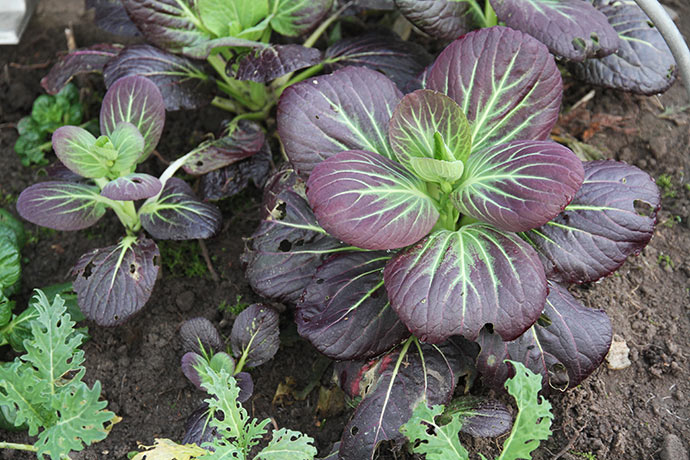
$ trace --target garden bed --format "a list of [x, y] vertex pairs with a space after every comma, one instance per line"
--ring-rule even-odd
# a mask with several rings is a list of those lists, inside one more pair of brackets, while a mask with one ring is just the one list
[[[593, 89], [567, 79], [562, 114], [554, 135], [570, 135], [596, 148], [603, 156], [635, 164], [656, 179], [662, 191], [662, 208], [653, 240], [638, 256], [630, 258], [618, 272], [595, 284], [570, 290], [585, 306], [605, 309], [613, 322], [613, 330], [630, 348], [631, 367], [616, 372], [603, 366], [577, 388], [551, 398], [554, 409], [554, 435], [536, 451], [534, 459], [646, 459], [683, 460], [690, 437], [690, 379], [688, 361], [690, 334], [690, 215], [690, 114], [685, 91], [678, 82], [662, 96], [643, 97], [597, 88], [594, 97], [570, 110]], [[221, 232], [205, 243], [219, 281], [213, 281], [196, 242], [163, 244], [164, 259], [180, 261], [176, 266], [163, 264], [161, 277], [146, 308], [134, 320], [116, 328], [103, 328], [88, 323], [90, 339], [86, 344], [86, 381], [100, 380], [110, 408], [122, 418], [105, 440], [71, 456], [75, 459], [122, 459], [139, 444], [152, 444], [155, 437], [182, 440], [185, 419], [205, 397], [184, 378], [179, 366], [182, 349], [177, 332], [183, 320], [202, 315], [218, 325], [222, 335], [229, 336], [233, 316], [222, 307], [262, 301], [247, 284], [239, 258], [244, 249], [243, 237], [251, 236], [259, 221], [260, 191], [252, 188], [219, 203], [224, 219]], [[13, 149], [17, 133], [11, 126], [28, 113], [35, 97], [42, 93], [39, 81], [55, 60], [56, 53], [66, 50], [64, 28], [71, 22], [79, 47], [111, 39], [92, 25], [79, 0], [44, 0], [18, 47], [0, 46], [0, 195], [0, 205], [11, 209], [22, 189], [38, 180], [42, 169], [23, 167]], [[288, 310], [281, 318], [281, 349], [272, 361], [252, 371], [256, 392], [244, 406], [254, 418], [272, 418], [276, 425], [302, 431], [315, 438], [320, 454], [325, 454], [340, 437], [351, 410], [345, 406], [331, 405], [331, 413], [323, 413], [318, 403], [319, 387], [333, 387], [330, 368], [322, 372], [323, 359], [297, 332]], [[18, 305], [26, 304], [33, 288], [67, 280], [67, 273], [82, 253], [111, 244], [121, 234], [114, 216], [108, 215], [95, 226], [82, 232], [54, 232], [27, 224], [31, 238], [24, 250], [23, 280]], [[210, 108], [193, 113], [170, 113], [158, 152], [168, 161], [181, 156], [217, 126], [224, 113]], [[680, 0], [668, 2], [680, 14], [678, 24], [685, 37], [690, 37], [690, 5]], [[488, 456], [502, 441], [466, 439], [468, 450], [478, 449]], [[380, 458], [414, 458], [408, 453], [381, 447]], [[152, 158], [145, 167], [157, 175], [166, 167], [160, 159]], [[33, 458], [33, 454], [0, 451], [1, 459]], [[1, 432], [0, 439], [22, 441], [24, 434]], [[297, 396], [315, 380], [318, 384], [303, 400]], [[86, 79], [87, 86], [97, 84], [98, 79]]]

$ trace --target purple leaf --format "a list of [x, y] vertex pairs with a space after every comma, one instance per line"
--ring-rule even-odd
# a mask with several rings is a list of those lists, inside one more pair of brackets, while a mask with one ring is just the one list
[[238, 402], [245, 402], [252, 396], [253, 392], [254, 386], [252, 378], [250, 373], [245, 372], [241, 372], [233, 376], [235, 379], [240, 391], [237, 398]]
[[339, 153], [317, 165], [313, 170], [307, 183], [307, 195], [313, 211], [321, 227], [334, 237], [358, 247], [368, 249], [391, 249], [403, 247], [416, 242], [430, 231], [438, 220], [439, 214], [431, 197], [427, 196], [425, 183], [396, 163], [376, 153], [354, 150]]
[[204, 403], [196, 409], [192, 413], [185, 421], [185, 434], [181, 442], [183, 445], [193, 443], [200, 446], [204, 443], [213, 441], [216, 438], [220, 438], [220, 436], [217, 432], [216, 428], [212, 427], [209, 423], [209, 411], [207, 403]]
[[395, 4], [403, 15], [411, 22], [426, 33], [437, 39], [446, 41], [456, 39], [471, 29], [472, 25], [471, 17], [469, 13], [470, 8], [468, 2], [453, 0], [395, 0]]
[[101, 326], [115, 326], [121, 324], [143, 307], [151, 295], [159, 269], [159, 251], [154, 241], [141, 237], [137, 239], [127, 236], [118, 245], [96, 249], [82, 256], [72, 270], [72, 274], [76, 276], [73, 285], [80, 308], [86, 317]]
[[316, 272], [313, 279], [306, 287], [303, 295], [297, 304], [296, 319], [299, 334], [307, 339], [321, 352], [332, 359], [345, 360], [371, 358], [391, 349], [399, 344], [409, 336], [407, 329], [390, 307], [383, 283], [383, 268], [391, 256], [383, 252], [359, 252], [334, 256], [326, 261]]
[[504, 231], [518, 232], [532, 229], [544, 224], [558, 215], [573, 198], [582, 184], [584, 171], [581, 160], [566, 147], [551, 141], [514, 141], [473, 154], [466, 163], [463, 179], [453, 192], [451, 198], [456, 208], [462, 213], [491, 224]]
[[415, 80], [418, 76], [431, 61], [432, 57], [423, 47], [416, 43], [402, 40], [394, 33], [367, 33], [341, 40], [330, 46], [325, 53], [326, 69], [331, 72], [350, 65], [370, 68], [384, 74], [396, 84], [401, 89], [406, 87], [410, 81]]
[[647, 245], [653, 234], [660, 203], [659, 191], [652, 178], [642, 170], [624, 163], [604, 160], [584, 163], [585, 175], [583, 185], [567, 208], [552, 221], [523, 235], [537, 250], [549, 279], [559, 282], [574, 283], [592, 282], [615, 271], [629, 255], [636, 254]]
[[477, 360], [477, 365], [484, 382], [493, 388], [500, 389], [505, 381], [515, 372], [503, 361], [509, 359], [521, 362], [534, 372], [542, 375], [543, 388], [547, 391], [551, 388], [563, 391], [568, 388], [574, 388], [595, 370], [603, 361], [610, 347], [612, 336], [611, 322], [605, 312], [584, 307], [563, 287], [549, 281], [550, 289], [542, 316], [527, 332], [515, 340], [506, 343], [497, 335], [482, 331], [478, 340], [481, 350]]
[[186, 378], [198, 389], [203, 391], [201, 384], [201, 378], [195, 367], [202, 363], [204, 358], [196, 352], [186, 352], [181, 359], [181, 369]]
[[233, 353], [239, 360], [243, 353], [247, 355], [245, 366], [250, 367], [256, 367], [270, 360], [276, 353], [280, 344], [279, 335], [279, 316], [276, 311], [262, 304], [252, 304], [240, 313], [234, 321], [230, 337]]
[[123, 49], [123, 45], [111, 44], [97, 44], [90, 47], [80, 49], [73, 51], [59, 59], [46, 76], [41, 79], [41, 86], [50, 94], [56, 94], [76, 75], [94, 72], [102, 72], [106, 63], [112, 59]]
[[162, 191], [158, 197], [149, 198], [138, 211], [142, 226], [152, 237], [159, 239], [168, 239], [177, 240], [209, 238], [217, 233], [220, 229], [222, 217], [220, 212], [216, 206], [211, 204], [202, 202], [195, 196], [193, 191], [187, 183], [180, 179], [173, 177], [166, 182]]
[[106, 176], [109, 170], [106, 163], [108, 159], [98, 153], [98, 150], [94, 148], [97, 139], [88, 131], [78, 126], [67, 125], [59, 128], [53, 133], [52, 140], [53, 148], [59, 160], [69, 169], [80, 176], [90, 178], [100, 178]]
[[278, 197], [280, 193], [286, 190], [291, 190], [306, 199], [306, 184], [287, 161], [281, 165], [280, 169], [273, 173], [268, 179], [263, 189], [262, 203], [260, 210], [260, 219], [267, 219], [275, 209], [278, 201]]
[[[143, 153], [138, 157], [141, 163], [154, 149], [161, 136], [165, 119], [165, 108], [162, 96], [155, 83], [141, 76], [129, 76], [120, 79], [111, 84], [103, 99], [100, 114], [100, 128], [102, 134], [112, 135], [121, 122], [127, 122], [133, 124], [144, 138], [145, 142]], [[108, 81], [106, 76], [106, 85]]]
[[181, 325], [179, 333], [182, 343], [182, 347], [185, 352], [203, 353], [200, 344], [204, 347], [204, 351], [219, 352], [223, 347], [223, 341], [214, 325], [208, 319], [201, 317], [196, 317], [186, 321]]
[[356, 460], [373, 459], [378, 444], [383, 441], [393, 440], [397, 441], [405, 439], [399, 429], [411, 416], [414, 408], [421, 399], [432, 405], [447, 403], [453, 392], [456, 382], [455, 374], [457, 370], [452, 360], [431, 346], [422, 345], [423, 361], [415, 347], [409, 348], [402, 361], [403, 365], [396, 366], [401, 350], [399, 349], [384, 356], [373, 367], [369, 365], [368, 373], [371, 378], [371, 385], [345, 428], [339, 455], [340, 460]]
[[603, 14], [595, 9], [590, 2], [579, 0], [560, 0], [556, 2], [548, 0], [489, 0], [500, 21], [504, 22], [506, 26], [527, 33], [546, 45], [553, 54], [579, 62], [590, 57], [602, 57], [612, 53], [620, 46], [617, 35]]
[[388, 142], [387, 126], [394, 108], [403, 96], [393, 82], [378, 72], [364, 68], [350, 66], [328, 75], [315, 77], [291, 86], [285, 90], [279, 102], [277, 116], [278, 130], [288, 158], [303, 177], [308, 177], [315, 165], [327, 158], [345, 150], [365, 150], [375, 152], [392, 159], [394, 155]]
[[[183, 109], [195, 109], [203, 107], [209, 104], [213, 97], [213, 83], [198, 66], [186, 58], [172, 54], [149, 45], [130, 45], [120, 52], [117, 57], [108, 62], [104, 69], [104, 77], [108, 89], [122, 78], [136, 76], [145, 77], [153, 82], [155, 87], [162, 97], [165, 109], [173, 111]], [[145, 94], [155, 99], [155, 106], [158, 106], [160, 97], [150, 94], [148, 88]], [[137, 97], [145, 100], [143, 95]], [[160, 122], [162, 127], [163, 117]], [[139, 91], [145, 90], [141, 87]]]
[[305, 34], [314, 28], [325, 19], [326, 15], [330, 12], [333, 5], [333, 0], [276, 0], [277, 4], [274, 8], [275, 14], [271, 19], [270, 25], [273, 30], [282, 35], [291, 37]]
[[113, 200], [122, 201], [130, 201], [148, 198], [154, 196], [160, 192], [162, 185], [158, 178], [142, 173], [134, 173], [116, 179], [107, 183], [101, 191], [101, 195]]
[[486, 224], [470, 224], [454, 232], [443, 230], [434, 233], [414, 246], [400, 253], [388, 263], [384, 271], [384, 280], [391, 304], [411, 332], [424, 342], [439, 343], [454, 335], [461, 335], [473, 341], [485, 324], [490, 323], [498, 334], [508, 340], [516, 338], [532, 325], [542, 311], [547, 291], [543, 268], [536, 253], [530, 246], [513, 234], [501, 232]]
[[[410, 166], [412, 158], [425, 158], [441, 160], [448, 162], [455, 160], [465, 161], [469, 155], [472, 143], [470, 126], [465, 115], [454, 100], [443, 94], [429, 90], [418, 90], [405, 96], [395, 110], [391, 119], [388, 130], [389, 140], [398, 160], [409, 169], [415, 169]], [[441, 138], [445, 146], [437, 146], [437, 137]], [[457, 181], [461, 176], [457, 176], [451, 183]], [[439, 151], [439, 147], [443, 147], [443, 151]]]
[[95, 9], [94, 23], [101, 29], [112, 34], [127, 36], [139, 36], [141, 34], [129, 17], [125, 9], [120, 0], [86, 0], [86, 9]]
[[255, 233], [247, 241], [247, 246], [241, 260], [246, 264], [246, 277], [255, 292], [265, 297], [287, 302], [293, 302], [297, 300], [323, 260], [330, 255], [346, 250], [343, 244], [326, 233], [318, 224], [306, 200], [294, 192], [288, 190], [279, 194], [276, 205], [267, 219], [262, 221]]
[[200, 175], [229, 165], [254, 155], [262, 149], [266, 141], [265, 136], [259, 125], [255, 123], [242, 120], [232, 133], [225, 131], [224, 135], [214, 140], [204, 142], [195, 149], [195, 153], [191, 155], [183, 167], [186, 173], [194, 175]]
[[494, 27], [469, 33], [446, 48], [433, 63], [427, 82], [427, 88], [446, 94], [458, 103], [472, 126], [472, 152], [515, 140], [543, 140], [547, 138], [558, 117], [562, 92], [561, 76], [553, 58], [544, 45], [526, 34], [503, 27]]
[[264, 184], [272, 166], [272, 156], [268, 142], [264, 142], [264, 144], [260, 151], [245, 159], [234, 163], [225, 167], [210, 172], [201, 176], [200, 188], [200, 194], [203, 200], [217, 200], [235, 195], [245, 189], [249, 186], [250, 180], [259, 190]]
[[148, 41], [159, 47], [173, 51], [178, 51], [185, 47], [196, 45], [211, 38], [210, 34], [201, 31], [194, 23], [198, 20], [190, 6], [188, 1], [166, 0], [121, 0], [130, 18]]
[[35, 224], [58, 230], [77, 230], [89, 227], [98, 221], [106, 211], [105, 199], [100, 196], [98, 187], [73, 182], [53, 181], [48, 181], [32, 185], [22, 191], [17, 200], [17, 211], [25, 219]]
[[248, 80], [256, 82], [265, 83], [296, 70], [315, 65], [321, 62], [321, 52], [317, 49], [294, 44], [275, 45], [255, 51], [250, 51], [247, 55], [240, 59], [237, 68], [234, 73], [234, 77], [238, 80]]
[[443, 423], [444, 419], [450, 420], [451, 416], [458, 415], [461, 422], [462, 422], [461, 431], [475, 437], [495, 437], [500, 436], [512, 428], [513, 420], [512, 415], [505, 405], [497, 400], [481, 398], [467, 395], [469, 396], [461, 396], [452, 400], [445, 408], [440, 423]]
[[606, 16], [620, 38], [620, 46], [615, 53], [600, 59], [590, 59], [580, 63], [573, 63], [568, 66], [576, 77], [593, 84], [640, 94], [651, 95], [666, 91], [676, 79], [676, 63], [664, 39], [637, 4], [626, 2], [611, 2], [607, 0], [598, 0], [593, 3], [597, 9]]

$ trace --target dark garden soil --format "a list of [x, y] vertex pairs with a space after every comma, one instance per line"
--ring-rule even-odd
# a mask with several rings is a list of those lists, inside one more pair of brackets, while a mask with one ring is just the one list
[[[629, 347], [632, 366], [615, 372], [604, 365], [579, 387], [551, 398], [555, 415], [553, 437], [538, 450], [534, 459], [686, 460], [690, 434], [690, 205], [690, 114], [687, 96], [679, 82], [659, 97], [641, 97], [596, 88], [593, 97], [585, 97], [592, 89], [568, 80], [562, 119], [553, 134], [563, 137], [567, 135], [595, 147], [601, 156], [635, 164], [656, 178], [671, 179], [663, 189], [662, 209], [654, 239], [639, 256], [631, 258], [615, 275], [593, 285], [576, 287], [571, 290], [586, 306], [605, 309], [612, 319], [614, 334]], [[180, 372], [181, 345], [177, 333], [183, 320], [202, 315], [218, 325], [222, 334], [229, 335], [233, 319], [218, 306], [261, 301], [245, 281], [239, 258], [245, 246], [242, 238], [250, 235], [258, 223], [259, 190], [251, 189], [220, 204], [225, 219], [222, 232], [204, 243], [220, 281], [212, 280], [196, 243], [165, 243], [163, 257], [180, 262], [175, 266], [166, 265], [144, 312], [124, 326], [108, 329], [88, 324], [91, 339], [85, 344], [88, 381], [100, 380], [110, 409], [122, 417], [106, 440], [71, 458], [76, 459], [122, 459], [140, 443], [152, 444], [155, 438], [182, 439], [186, 418], [204, 398]], [[80, 0], [43, 0], [19, 47], [0, 46], [0, 205], [11, 210], [20, 191], [40, 178], [44, 170], [23, 167], [13, 149], [16, 136], [15, 123], [30, 111], [32, 100], [42, 92], [39, 82], [59, 52], [66, 50], [64, 28], [71, 23], [79, 47], [112, 39], [93, 27]], [[271, 418], [275, 426], [301, 430], [314, 437], [322, 455], [337, 441], [350, 412], [346, 405], [319, 406], [319, 394], [332, 387], [330, 367], [322, 372], [324, 360], [308, 344], [297, 336], [288, 310], [281, 319], [281, 350], [272, 361], [252, 371], [256, 394], [244, 405], [253, 417]], [[26, 303], [33, 288], [67, 280], [68, 271], [82, 253], [114, 243], [120, 235], [119, 223], [112, 217], [103, 219], [96, 227], [80, 232], [53, 232], [27, 224], [32, 239], [24, 250], [23, 285], [19, 305]], [[159, 151], [163, 158], [174, 159], [198, 143], [204, 133], [215, 130], [224, 113], [211, 109], [193, 113], [170, 113]], [[690, 39], [690, 1], [669, 0], [668, 4], [678, 12], [681, 31]], [[463, 440], [470, 449], [492, 455], [503, 440], [471, 440]], [[383, 446], [379, 458], [412, 459], [405, 451]], [[26, 434], [0, 432], [0, 440], [26, 441]], [[33, 458], [28, 454], [0, 450], [0, 459]], [[146, 167], [160, 173], [165, 164], [153, 158]], [[98, 77], [82, 81], [88, 87], [102, 90]], [[300, 394], [309, 384], [316, 384], [304, 398]], [[6, 350], [0, 359], [11, 358]]]

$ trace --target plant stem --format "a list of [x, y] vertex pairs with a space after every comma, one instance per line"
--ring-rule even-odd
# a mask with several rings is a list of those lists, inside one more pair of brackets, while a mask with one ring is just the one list
[[320, 36], [324, 33], [331, 24], [336, 21], [341, 14], [353, 3], [349, 2], [345, 4], [332, 15], [320, 24], [318, 28], [314, 30], [311, 35], [307, 38], [303, 44], [303, 46], [308, 47], [313, 47], [316, 42]]
[[307, 68], [288, 80], [287, 82], [280, 84], [282, 85], [275, 90], [275, 95], [276, 99], [279, 98], [283, 91], [288, 87], [296, 83], [304, 80], [314, 75], [322, 70], [327, 62], [325, 61], [314, 66]]
[[485, 4], [484, 15], [485, 24], [488, 24], [484, 27], [496, 26], [498, 23], [498, 19], [496, 14], [494, 10], [491, 5], [489, 0], [486, 0]]
[[27, 444], [23, 444], [8, 442], [0, 442], [0, 449], [11, 449], [25, 451], [34, 452], [38, 451], [37, 447]]
[[[211, 103], [211, 105], [226, 111], [233, 113], [242, 113], [243, 109], [230, 99], [218, 96], [215, 96]], [[220, 87], [221, 82], [218, 82]]]
[[658, 29], [661, 34], [668, 45], [678, 65], [689, 100], [690, 98], [690, 51], [684, 39], [672, 20], [661, 5], [655, 0], [635, 0], [638, 5], [647, 15]]

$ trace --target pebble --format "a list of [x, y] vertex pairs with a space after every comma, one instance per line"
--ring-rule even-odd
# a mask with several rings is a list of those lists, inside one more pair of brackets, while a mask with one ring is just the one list
[[688, 453], [680, 438], [673, 434], [667, 434], [664, 438], [662, 446], [662, 450], [660, 456], [661, 460], [688, 460]]
[[621, 370], [627, 368], [632, 364], [629, 358], [629, 349], [624, 339], [618, 335], [614, 335], [611, 346], [606, 358], [607, 368], [614, 370]]

